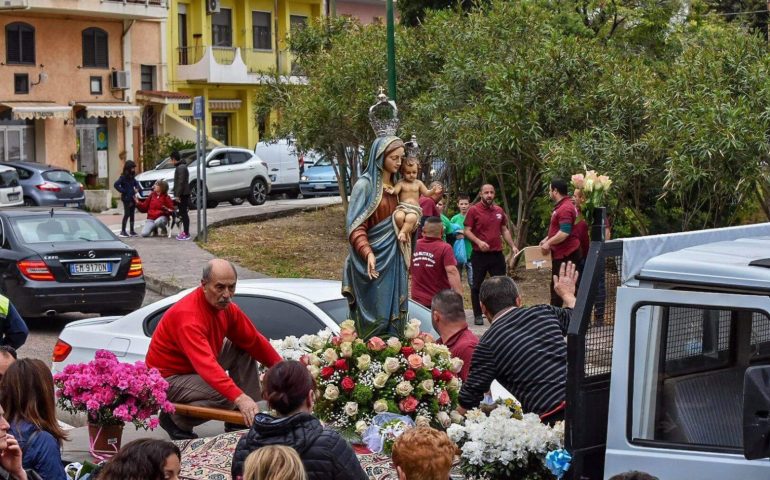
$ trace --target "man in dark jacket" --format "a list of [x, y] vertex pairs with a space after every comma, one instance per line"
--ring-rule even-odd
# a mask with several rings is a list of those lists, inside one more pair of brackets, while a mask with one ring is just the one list
[[319, 420], [309, 413], [302, 412], [290, 416], [277, 418], [263, 413], [257, 414], [250, 430], [239, 442], [235, 451], [232, 464], [232, 475], [234, 479], [243, 475], [244, 464], [249, 453], [264, 446], [275, 445], [284, 445], [294, 448], [301, 458], [306, 471], [308, 480], [364, 480], [368, 478], [362, 469], [353, 451], [342, 437], [332, 430], [323, 428]]
[[16, 349], [20, 348], [26, 341], [29, 331], [25, 322], [11, 302], [9, 298], [0, 294], [0, 345], [6, 345]]
[[191, 192], [189, 178], [189, 172], [186, 163], [181, 161], [180, 155], [178, 151], [172, 151], [170, 157], [175, 167], [174, 178], [174, 186], [173, 193], [178, 206], [178, 214], [182, 223], [182, 232], [176, 236], [176, 239], [182, 241], [190, 239], [189, 226], [190, 222], [188, 213], [189, 209]]

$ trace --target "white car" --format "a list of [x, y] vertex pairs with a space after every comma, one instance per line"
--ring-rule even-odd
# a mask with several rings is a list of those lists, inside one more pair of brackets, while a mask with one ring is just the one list
[[[339, 324], [348, 318], [348, 302], [341, 294], [341, 283], [337, 281], [305, 279], [258, 279], [238, 281], [234, 301], [254, 323], [259, 331], [270, 339], [277, 340], [292, 335], [314, 334], [326, 328], [339, 333]], [[166, 310], [194, 289], [189, 289], [141, 308], [123, 317], [104, 317], [77, 321], [67, 324], [61, 332], [53, 353], [52, 372], [61, 372], [66, 365], [91, 361], [99, 348], [112, 351], [120, 361], [131, 363], [145, 358], [152, 333]], [[421, 329], [436, 336], [431, 324], [431, 312], [419, 304], [409, 301], [409, 318], [418, 318], [422, 323]]]
[[[220, 201], [229, 201], [234, 204], [241, 204], [245, 198], [252, 205], [264, 204], [271, 189], [271, 184], [267, 164], [249, 149], [230, 147], [212, 149], [207, 151], [205, 166], [206, 164], [207, 208], [215, 208]], [[170, 193], [174, 190], [174, 168], [168, 158], [153, 170], [141, 173], [136, 178], [142, 188], [141, 196], [145, 197], [149, 195], [155, 182], [162, 179], [168, 182]], [[197, 174], [197, 162], [194, 151], [182, 151], [181, 160], [187, 163], [191, 185], [191, 205], [196, 208]]]
[[0, 166], [0, 206], [2, 207], [22, 205], [24, 202], [22, 191], [17, 171], [13, 167], [7, 166]]

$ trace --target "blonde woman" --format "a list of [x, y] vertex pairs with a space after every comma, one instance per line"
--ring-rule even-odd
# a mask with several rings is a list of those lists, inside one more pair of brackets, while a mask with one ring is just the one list
[[298, 454], [293, 448], [280, 445], [273, 445], [260, 448], [251, 453], [247, 458], [245, 463], [243, 480], [308, 480], [301, 460]]

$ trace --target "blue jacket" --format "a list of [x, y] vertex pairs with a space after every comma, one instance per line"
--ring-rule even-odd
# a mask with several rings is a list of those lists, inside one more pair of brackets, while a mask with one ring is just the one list
[[114, 184], [114, 188], [121, 193], [121, 199], [125, 202], [133, 202], [135, 191], [134, 189], [136, 188], [141, 190], [141, 186], [138, 181], [134, 178], [121, 175]]
[[25, 322], [8, 298], [0, 294], [0, 345], [8, 345], [16, 349], [22, 346], [26, 341], [29, 331]]
[[25, 421], [11, 423], [10, 433], [18, 440], [23, 455], [22, 459], [23, 469], [32, 469], [45, 480], [68, 480], [62, 462], [60, 448], [55, 438], [48, 432], [39, 429], [32, 423]]

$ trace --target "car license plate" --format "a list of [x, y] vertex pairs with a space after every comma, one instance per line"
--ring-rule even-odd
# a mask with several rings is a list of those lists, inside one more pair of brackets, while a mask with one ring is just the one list
[[111, 273], [111, 264], [107, 262], [93, 262], [91, 263], [76, 263], [70, 265], [70, 270], [71, 274], [77, 275], [90, 274], [107, 274]]
[[67, 202], [69, 203], [65, 203], [65, 207], [72, 208], [77, 208], [79, 207], [79, 203], [77, 202]]
[[8, 199], [11, 201], [16, 200], [18, 200], [20, 195], [19, 193], [13, 193], [8, 195]]
[[314, 189], [317, 190], [325, 190], [326, 188], [326, 186], [322, 184], [316, 184], [315, 186], [314, 184]]

